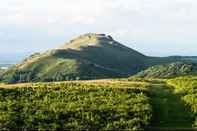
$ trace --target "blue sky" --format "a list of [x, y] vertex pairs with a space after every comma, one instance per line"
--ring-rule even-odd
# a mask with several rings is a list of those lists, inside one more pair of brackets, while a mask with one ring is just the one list
[[180, 55], [197, 55], [197, 1], [195, 0], [3, 0], [0, 5], [0, 53], [30, 52], [41, 51], [59, 46], [72, 38], [82, 34], [91, 32], [96, 33], [104, 33], [112, 35], [118, 41], [147, 55], [157, 56]]

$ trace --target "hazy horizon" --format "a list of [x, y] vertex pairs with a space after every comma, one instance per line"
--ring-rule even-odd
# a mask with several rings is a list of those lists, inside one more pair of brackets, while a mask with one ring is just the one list
[[27, 1], [23, 0], [8, 0], [1, 2], [0, 9], [0, 53], [6, 53], [29, 52], [30, 53], [47, 50], [61, 45], [75, 37], [82, 34], [91, 32], [96, 33], [105, 33], [113, 36], [115, 40], [148, 56], [169, 56], [173, 55], [190, 56], [197, 56], [196, 49], [197, 51], [197, 41], [196, 37], [197, 17], [196, 13], [197, 11], [197, 1], [191, 0], [156, 0], [158, 1], [150, 0], [102, 0], [60, 0], [56, 1], [52, 0], [31, 0]]

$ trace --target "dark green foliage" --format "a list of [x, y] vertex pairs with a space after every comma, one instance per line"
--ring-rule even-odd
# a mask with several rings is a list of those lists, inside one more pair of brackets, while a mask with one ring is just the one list
[[143, 77], [150, 78], [170, 78], [180, 76], [189, 75], [193, 75], [197, 74], [197, 65], [196, 63], [184, 62], [177, 62], [175, 63], [167, 64], [155, 66], [149, 68], [144, 71], [140, 72], [136, 75], [133, 77], [138, 77], [145, 78]]
[[10, 130], [19, 129], [50, 130], [72, 129], [73, 130], [116, 130], [125, 129], [137, 130], [142, 129], [149, 124], [151, 117], [151, 108], [147, 94], [147, 89], [138, 87], [137, 88], [127, 87], [119, 87], [122, 85], [110, 86], [112, 85], [93, 84], [65, 83], [59, 84], [36, 84], [32, 87], [26, 88], [0, 89], [0, 129]]
[[174, 79], [168, 80], [168, 84], [172, 85], [176, 88], [176, 92], [179, 92], [181, 94], [182, 98], [185, 102], [191, 109], [191, 111], [193, 112], [194, 122], [193, 124], [196, 128], [197, 126], [197, 78], [195, 77], [178, 77], [180, 78], [176, 78]]
[[197, 62], [197, 56], [182, 56], [184, 57], [180, 57], [184, 60], [189, 60], [193, 62]]
[[182, 99], [181, 95], [175, 91], [175, 88], [166, 84], [157, 84], [151, 87], [151, 102], [153, 109], [153, 120], [151, 124], [152, 126], [157, 127], [179, 128], [192, 128], [193, 120], [194, 122], [193, 116], [191, 111], [187, 106], [186, 104]]
[[0, 79], [2, 82], [9, 83], [14, 83], [15, 81], [15, 77], [16, 69], [13, 68], [4, 72], [0, 75]]
[[[163, 128], [171, 130], [180, 129], [185, 129], [192, 130], [192, 126], [197, 126], [197, 99], [196, 95], [197, 79], [196, 77], [179, 77], [181, 78], [169, 79], [151, 79], [133, 78], [128, 80], [124, 79], [121, 81], [113, 80], [66, 82], [51, 83], [23, 84], [17, 84], [12, 86], [8, 85], [0, 85], [2, 87], [6, 87], [0, 89], [0, 128], [5, 129], [22, 129], [41, 129], [49, 130], [53, 129], [58, 130], [64, 129], [81, 130], [104, 130], [111, 129], [109, 130], [132, 129], [130, 130], [148, 129], [163, 130]], [[23, 87], [24, 85], [28, 87]]]
[[179, 131], [186, 130], [196, 130], [197, 124], [197, 117], [196, 113], [194, 113], [197, 108], [197, 101], [196, 103], [197, 97], [193, 94], [197, 93], [197, 91], [195, 91], [195, 87], [197, 86], [197, 78], [189, 76], [191, 77], [186, 76], [188, 77], [183, 77], [171, 79], [162, 79], [140, 78], [132, 77], [128, 80], [134, 82], [138, 81], [141, 82], [147, 82], [150, 84], [148, 89], [150, 93], [149, 96], [151, 103], [153, 111], [153, 115], [151, 123], [148, 127], [147, 129], [151, 131], [158, 131], [181, 130]]

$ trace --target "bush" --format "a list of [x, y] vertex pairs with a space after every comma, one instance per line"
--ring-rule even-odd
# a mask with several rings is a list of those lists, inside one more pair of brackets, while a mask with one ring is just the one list
[[142, 88], [138, 87], [127, 87], [120, 85], [113, 85], [85, 84], [80, 84], [76, 82], [69, 82], [71, 83], [51, 84], [35, 84], [31, 87], [27, 88], [0, 89], [0, 128], [5, 130], [22, 129], [49, 130], [73, 129], [74, 130], [102, 130], [133, 129], [137, 130], [142, 129], [149, 124], [152, 114], [152, 109], [150, 105], [146, 90]]
[[175, 88], [176, 92], [182, 95], [182, 98], [186, 104], [190, 107], [193, 114], [195, 120], [193, 125], [197, 127], [197, 78], [195, 77], [191, 77], [191, 76], [189, 77], [179, 77], [174, 79], [168, 80], [168, 84], [173, 85]]

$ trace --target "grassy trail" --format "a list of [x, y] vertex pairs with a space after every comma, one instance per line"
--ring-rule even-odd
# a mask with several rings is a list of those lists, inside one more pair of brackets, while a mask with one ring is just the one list
[[181, 99], [181, 98], [180, 94], [176, 94], [174, 91], [174, 87], [167, 86], [167, 85], [163, 83], [164, 84], [154, 84], [154, 85], [151, 89], [153, 94], [152, 95], [152, 104], [154, 112], [154, 117], [151, 126], [155, 128], [155, 130], [193, 130], [192, 127], [193, 119], [189, 108], [185, 106], [185, 104]]

